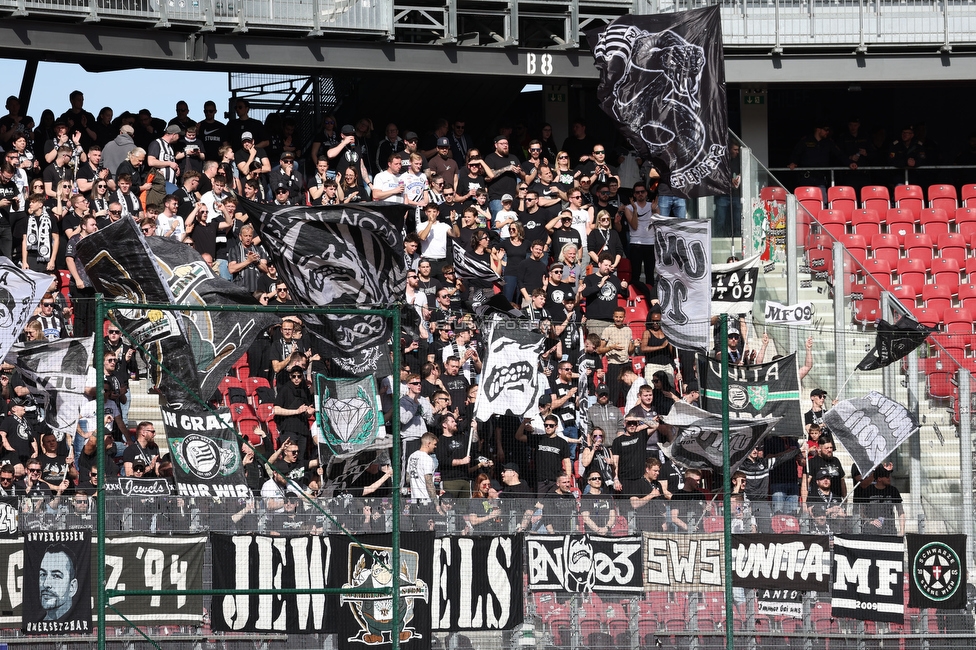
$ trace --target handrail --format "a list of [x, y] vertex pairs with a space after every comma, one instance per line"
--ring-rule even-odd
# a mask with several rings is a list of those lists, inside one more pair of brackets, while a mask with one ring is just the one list
[[[924, 165], [910, 168], [898, 166], [864, 166], [858, 165], [855, 170], [845, 166], [815, 167], [797, 167], [793, 170], [789, 167], [766, 167], [769, 172], [798, 173], [813, 171], [830, 171], [830, 186], [836, 186], [835, 173], [855, 174], [859, 172], [886, 171], [899, 171], [904, 172], [905, 184], [909, 184], [908, 175], [915, 172], [925, 172], [931, 170], [976, 170], [976, 165]], [[974, 174], [974, 182], [976, 182], [976, 174]]]

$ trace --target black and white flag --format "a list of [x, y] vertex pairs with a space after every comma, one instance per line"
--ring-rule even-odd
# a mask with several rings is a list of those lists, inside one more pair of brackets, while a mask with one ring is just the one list
[[[799, 399], [799, 382], [794, 353], [766, 364], [729, 367], [729, 398], [730, 418], [753, 419], [763, 417], [781, 418], [775, 427], [775, 435], [800, 435], [804, 431]], [[712, 359], [702, 361], [699, 371], [702, 406], [712, 414], [721, 414], [722, 393], [721, 362]]]
[[492, 332], [483, 369], [481, 386], [475, 403], [474, 414], [477, 421], [486, 422], [491, 416], [508, 414], [521, 418], [535, 418], [538, 414], [538, 400], [547, 386], [540, 379], [538, 368], [540, 355], [544, 352], [544, 338], [538, 331], [528, 331], [514, 326], [514, 321], [506, 320], [496, 324]]
[[241, 442], [231, 422], [231, 416], [226, 408], [217, 409], [216, 413], [171, 408], [167, 406], [160, 406], [161, 414], [173, 463], [174, 471], [178, 492], [181, 496], [194, 497], [214, 497], [249, 498], [251, 494], [244, 478], [241, 456]]
[[0, 359], [4, 358], [23, 330], [27, 322], [33, 314], [51, 283], [51, 276], [44, 274], [22, 269], [10, 259], [0, 256]]
[[504, 282], [491, 267], [491, 265], [468, 255], [466, 250], [459, 243], [455, 242], [451, 247], [456, 275], [465, 280], [481, 280], [494, 283], [500, 286], [504, 284]]
[[587, 33], [601, 79], [597, 93], [602, 109], [619, 124], [622, 133], [641, 158], [654, 161], [656, 166], [669, 174], [669, 184], [682, 196], [691, 197], [730, 194], [731, 176], [728, 154], [727, 111], [720, 6], [702, 9], [652, 15], [625, 15], [615, 20], [603, 30]]
[[769, 324], [802, 325], [807, 325], [812, 324], [816, 311], [812, 302], [808, 301], [800, 302], [794, 305], [784, 305], [774, 301], [767, 300], [765, 304], [764, 315], [764, 323]]
[[[134, 304], [174, 304], [175, 299], [138, 224], [134, 219], [123, 219], [80, 240], [77, 246], [77, 257], [83, 263], [95, 289], [110, 301]], [[160, 365], [150, 362], [153, 385], [170, 405], [196, 404], [201, 392], [193, 352], [184, 330], [182, 319], [177, 311], [149, 309], [116, 309], [111, 316], [127, 336], [138, 346], [145, 347]]]
[[529, 590], [558, 591], [575, 593], [600, 592], [639, 592], [643, 589], [641, 558], [641, 537], [607, 537], [584, 534], [527, 536], [526, 540]]
[[321, 435], [321, 443], [327, 447], [326, 457], [348, 458], [364, 451], [390, 447], [391, 440], [387, 439], [381, 401], [377, 391], [375, 378], [371, 376], [355, 379], [331, 379], [317, 374], [315, 378], [315, 403]]
[[904, 543], [902, 538], [870, 535], [848, 536], [836, 535], [834, 539], [831, 602], [832, 617], [899, 623], [904, 624]]
[[646, 590], [685, 591], [720, 591], [724, 584], [724, 555], [722, 534], [695, 534], [667, 535], [645, 532], [643, 536], [644, 548], [644, 581]]
[[711, 329], [710, 322], [710, 303], [700, 298], [710, 293], [711, 253], [711, 221], [654, 217], [652, 224], [655, 241], [655, 271], [657, 278], [656, 288], [662, 311], [662, 328], [671, 343], [683, 350], [706, 352], [709, 347]]
[[[680, 400], [673, 405], [669, 414], [663, 417], [664, 422], [672, 426], [672, 442], [663, 450], [673, 461], [682, 467], [713, 470], [722, 468], [724, 461], [724, 430], [721, 417]], [[753, 449], [761, 444], [780, 418], [767, 417], [754, 419], [729, 419], [729, 443], [730, 471], [735, 472]]]
[[91, 361], [94, 339], [90, 336], [85, 338], [68, 338], [51, 341], [13, 345], [6, 357], [6, 362], [16, 366], [36, 398], [40, 397], [43, 404], [45, 424], [54, 429], [60, 440], [65, 434], [73, 435], [83, 407], [90, 401], [83, 394]]
[[750, 312], [753, 308], [758, 279], [759, 269], [761, 263], [760, 254], [742, 261], [712, 265], [711, 274], [711, 315], [715, 316], [722, 313], [736, 315]]
[[433, 563], [433, 583], [431, 591], [431, 612], [433, 629], [446, 631], [489, 630], [511, 629], [523, 621], [522, 538], [518, 536], [488, 536], [482, 537], [452, 536], [435, 539]]
[[840, 441], [865, 476], [888, 457], [920, 427], [913, 413], [900, 404], [873, 390], [866, 397], [844, 400], [835, 405], [824, 415], [824, 424], [836, 440]]
[[52, 531], [33, 531], [25, 534], [23, 546], [24, 555], [22, 629], [25, 634], [77, 634], [88, 635], [92, 628], [91, 531], [82, 529]]
[[857, 370], [868, 371], [883, 368], [905, 357], [924, 343], [928, 336], [936, 330], [921, 324], [909, 317], [902, 316], [892, 325], [882, 319], [878, 323], [874, 348], [865, 356], [857, 366]]
[[908, 534], [909, 607], [957, 610], [964, 609], [967, 604], [967, 545], [967, 535], [931, 535]]
[[830, 539], [826, 536], [781, 534], [770, 535], [732, 535], [732, 574], [734, 586], [753, 589], [782, 589], [786, 588], [807, 591], [828, 592], [831, 573]]
[[[189, 311], [180, 313], [195, 362], [203, 397], [207, 398], [217, 391], [220, 381], [260, 334], [278, 319], [274, 314], [230, 311]], [[148, 237], [147, 242], [177, 304], [210, 306], [243, 305], [254, 305], [255, 301], [251, 294], [216, 274], [213, 270], [194, 249], [171, 238], [161, 237]]]
[[[406, 278], [401, 231], [405, 209], [402, 205], [367, 203], [309, 207], [260, 205], [244, 201], [241, 206], [260, 221], [263, 242], [282, 279], [288, 286], [294, 300], [299, 306], [361, 308], [392, 306], [402, 300]], [[391, 371], [388, 343], [392, 334], [391, 319], [376, 315], [305, 314], [301, 315], [308, 329], [323, 345], [330, 364], [330, 376], [360, 377], [368, 374], [385, 375]]]

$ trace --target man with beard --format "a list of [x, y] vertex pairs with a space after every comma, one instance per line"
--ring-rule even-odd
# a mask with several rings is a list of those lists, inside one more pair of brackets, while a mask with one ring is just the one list
[[9, 415], [0, 424], [0, 441], [3, 447], [3, 453], [1, 461], [3, 465], [12, 465], [17, 476], [21, 477], [25, 475], [25, 468], [27, 460], [38, 452], [34, 432], [29, 422], [25, 417], [25, 403], [23, 398], [14, 398], [9, 403]]
[[451, 397], [451, 404], [458, 406], [464, 404], [467, 398], [467, 393], [470, 383], [460, 372], [461, 366], [461, 359], [456, 356], [448, 356], [444, 363], [444, 372], [441, 377], [442, 384]]
[[648, 458], [645, 462], [645, 470], [642, 478], [634, 489], [635, 494], [630, 497], [630, 505], [637, 515], [639, 530], [658, 533], [667, 531], [666, 523], [670, 514], [670, 507], [667, 502], [672, 498], [672, 493], [668, 490], [667, 485], [659, 480], [661, 467], [661, 461], [657, 458]]
[[41, 606], [44, 614], [39, 620], [54, 622], [66, 620], [74, 605], [74, 601], [79, 589], [74, 558], [70, 548], [62, 543], [55, 543], [47, 548], [41, 560], [38, 576], [38, 593]]
[[448, 413], [441, 416], [439, 442], [436, 451], [437, 460], [445, 496], [456, 498], [471, 498], [469, 469], [471, 461], [469, 450], [469, 437], [466, 433], [458, 431], [458, 421], [454, 414]]

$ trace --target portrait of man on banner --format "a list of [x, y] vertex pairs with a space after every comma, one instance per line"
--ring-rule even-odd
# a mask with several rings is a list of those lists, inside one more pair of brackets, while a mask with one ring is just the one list
[[52, 534], [28, 533], [25, 540], [23, 631], [30, 634], [88, 633], [91, 628], [90, 538], [92, 531], [60, 531]]

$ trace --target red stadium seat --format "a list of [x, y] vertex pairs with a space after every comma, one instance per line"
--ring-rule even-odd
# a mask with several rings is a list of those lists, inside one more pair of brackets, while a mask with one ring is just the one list
[[880, 285], [885, 290], [890, 290], [892, 283], [892, 266], [887, 260], [878, 258], [868, 258], [865, 263], [865, 271], [873, 281]]
[[863, 285], [855, 285], [852, 289], [852, 296], [860, 294], [861, 298], [858, 300], [853, 300], [852, 304], [855, 320], [863, 325], [876, 323], [881, 317], [881, 311], [880, 298], [881, 294], [880, 287], [875, 283]]
[[269, 382], [264, 377], [248, 377], [247, 379], [242, 381], [242, 383], [248, 396], [253, 398], [256, 394], [258, 388], [271, 388]]
[[916, 291], [913, 287], [902, 284], [895, 286], [891, 289], [891, 293], [909, 310], [913, 310], [917, 305], [917, 301], [920, 291]]
[[784, 187], [778, 186], [767, 186], [760, 189], [760, 197], [762, 201], [782, 202], [786, 203], [788, 196], [788, 192]]
[[961, 189], [961, 196], [963, 205], [967, 207], [976, 207], [976, 184], [964, 184]]
[[819, 223], [822, 231], [829, 233], [834, 239], [840, 241], [847, 232], [846, 229], [848, 221], [848, 217], [839, 210], [821, 210], [817, 216], [817, 220]]
[[966, 281], [969, 283], [976, 284], [976, 257], [970, 257], [966, 259], [965, 270], [967, 278]]
[[899, 260], [897, 270], [899, 277], [899, 284], [912, 288], [916, 294], [921, 294], [922, 287], [926, 284], [927, 274], [926, 264], [920, 260], [914, 259], [906, 258]]
[[893, 267], [896, 267], [901, 256], [901, 245], [899, 239], [894, 235], [885, 233], [872, 236], [871, 241], [872, 257], [885, 260]]
[[927, 284], [922, 287], [922, 300], [926, 308], [940, 309], [943, 313], [952, 307], [952, 292], [948, 287], [934, 284]]
[[819, 187], [811, 186], [804, 186], [795, 188], [794, 193], [800, 206], [806, 209], [812, 217], [816, 217], [824, 207], [822, 193]]
[[831, 209], [840, 211], [849, 220], [854, 210], [857, 209], [857, 194], [854, 188], [849, 186], [836, 186], [828, 188], [827, 198]]
[[240, 380], [248, 379], [250, 370], [248, 363], [248, 356], [246, 351], [235, 363], [232, 367], [233, 371]]
[[930, 273], [934, 284], [946, 287], [951, 291], [954, 296], [960, 283], [960, 266], [957, 260], [949, 258], [936, 258], [931, 261]]
[[924, 206], [924, 200], [923, 189], [917, 185], [896, 185], [894, 190], [895, 207], [912, 210], [915, 215], [918, 215]]
[[840, 240], [844, 245], [851, 257], [857, 260], [858, 264], [863, 268], [867, 259], [867, 245], [866, 240], [862, 235], [856, 234], [846, 234]]
[[934, 256], [934, 247], [933, 238], [929, 235], [925, 233], [912, 233], [907, 236], [904, 245], [907, 256], [912, 259], [930, 261]]
[[885, 224], [889, 233], [897, 234], [903, 238], [912, 233], [916, 230], [915, 226], [917, 213], [909, 209], [893, 208], [887, 211], [885, 218]]
[[968, 309], [962, 308], [951, 308], [943, 311], [943, 321], [946, 333], [951, 334], [973, 334], [973, 314]]
[[936, 208], [926, 208], [921, 211], [919, 217], [922, 232], [926, 233], [935, 238], [950, 231], [948, 214], [953, 214], [955, 212], [947, 213], [945, 210]]
[[960, 266], [964, 266], [967, 258], [967, 243], [966, 237], [958, 233], [947, 233], [938, 237], [938, 249], [940, 258], [953, 259], [958, 262]]
[[965, 284], [960, 284], [957, 291], [960, 307], [968, 310], [973, 313], [976, 313], [976, 283], [969, 283]]
[[880, 215], [884, 215], [891, 206], [890, 201], [890, 195], [887, 187], [881, 186], [865, 186], [861, 188], [860, 194], [862, 205], [862, 209], [875, 211]]
[[952, 380], [952, 375], [948, 372], [934, 372], [928, 376], [928, 392], [931, 397], [937, 399], [950, 399], [957, 395], [957, 389]]
[[943, 209], [948, 214], [953, 214], [958, 205], [956, 188], [952, 185], [940, 184], [929, 186], [927, 193], [930, 208]]
[[865, 209], [853, 210], [851, 217], [853, 232], [864, 236], [870, 241], [872, 236], [881, 232], [880, 218], [877, 211]]
[[230, 399], [228, 394], [230, 389], [233, 388], [239, 389], [243, 391], [244, 389], [239, 379], [235, 377], [228, 376], [221, 379], [218, 389], [222, 396], [225, 406], [230, 406], [231, 404]]
[[963, 207], [959, 208], [955, 211], [953, 219], [956, 231], [969, 239], [972, 234], [976, 232], [976, 207], [972, 206], [968, 207]]
[[829, 235], [821, 234], [816, 235], [812, 235], [807, 247], [807, 258], [811, 273], [823, 273], [832, 274], [833, 267], [832, 248], [833, 241]]
[[942, 321], [942, 317], [938, 310], [932, 309], [925, 307], [917, 307], [911, 311], [914, 317], [919, 323], [931, 327], [938, 327]]

